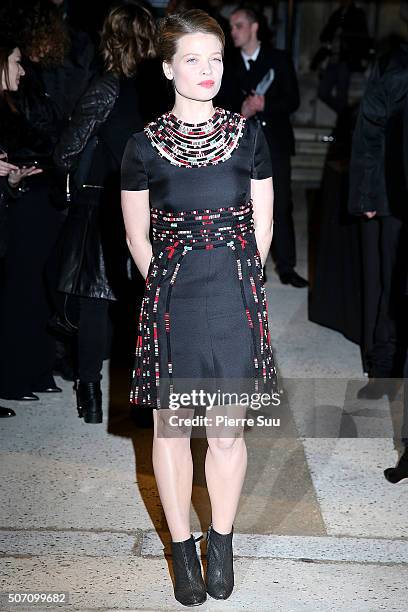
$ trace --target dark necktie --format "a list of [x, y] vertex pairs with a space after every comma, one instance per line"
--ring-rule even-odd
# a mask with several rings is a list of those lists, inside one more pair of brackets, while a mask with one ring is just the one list
[[252, 72], [255, 66], [255, 60], [250, 59], [248, 60], [249, 68], [249, 72]]

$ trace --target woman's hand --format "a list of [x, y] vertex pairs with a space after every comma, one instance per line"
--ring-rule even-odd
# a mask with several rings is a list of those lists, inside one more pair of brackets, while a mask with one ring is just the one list
[[15, 171], [18, 170], [18, 167], [14, 165], [7, 162], [7, 153], [4, 153], [0, 154], [0, 176], [7, 176], [9, 175], [11, 171]]
[[144, 279], [146, 279], [152, 255], [152, 246], [149, 239], [150, 218], [149, 197], [149, 190], [135, 191], [130, 191], [122, 190], [121, 194], [122, 208], [126, 233], [126, 241], [133, 259], [139, 271]]
[[253, 204], [253, 211], [255, 234], [257, 244], [261, 259], [262, 266], [264, 266], [269, 252], [273, 234], [273, 202], [274, 198], [272, 178], [257, 180], [251, 179], [251, 196]]
[[34, 166], [27, 167], [23, 166], [23, 167], [14, 169], [10, 171], [8, 175], [8, 182], [11, 187], [17, 187], [20, 182], [26, 177], [41, 173], [44, 171]]
[[255, 94], [254, 92], [246, 98], [243, 103], [241, 110], [241, 114], [247, 118], [249, 118], [264, 110], [265, 106], [265, 97], [261, 95]]

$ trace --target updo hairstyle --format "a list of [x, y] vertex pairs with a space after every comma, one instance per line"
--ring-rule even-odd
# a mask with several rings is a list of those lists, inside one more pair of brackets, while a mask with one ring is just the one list
[[157, 50], [158, 56], [165, 62], [170, 64], [176, 54], [178, 41], [185, 35], [198, 33], [211, 34], [217, 37], [221, 44], [223, 52], [225, 45], [225, 36], [223, 30], [216, 20], [204, 11], [197, 9], [192, 9], [182, 13], [169, 15], [161, 20], [158, 31]]

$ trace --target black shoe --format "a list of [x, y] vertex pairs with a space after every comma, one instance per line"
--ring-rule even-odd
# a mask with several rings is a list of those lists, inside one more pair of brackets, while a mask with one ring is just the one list
[[56, 386], [51, 386], [53, 387], [49, 387], [40, 389], [35, 389], [33, 390], [37, 393], [61, 393], [62, 391], [62, 389], [60, 387]]
[[371, 378], [367, 384], [360, 389], [357, 393], [357, 398], [359, 399], [378, 400], [384, 397], [387, 397], [391, 400], [395, 399], [396, 391], [397, 393], [396, 383], [390, 379], [380, 378]]
[[102, 391], [101, 393], [100, 381], [87, 383], [81, 381], [77, 381], [75, 386], [77, 401], [78, 416], [84, 419], [84, 423], [102, 423], [103, 419], [102, 406]]
[[5, 394], [0, 394], [0, 398], [12, 401], [39, 401], [39, 397], [33, 393], [28, 393], [21, 396], [16, 396]]
[[0, 418], [6, 418], [16, 416], [16, 414], [12, 409], [3, 407], [0, 406]]
[[300, 276], [296, 271], [292, 270], [292, 271], [285, 273], [280, 274], [280, 280], [282, 284], [289, 284], [297, 288], [303, 288], [308, 286], [308, 281]]
[[228, 534], [220, 534], [213, 529], [212, 524], [210, 524], [207, 534], [207, 560], [206, 583], [207, 591], [210, 596], [216, 599], [227, 599], [232, 593], [234, 586], [233, 557], [232, 540], [233, 530]]
[[408, 448], [406, 448], [398, 463], [396, 467], [392, 468], [388, 468], [384, 471], [384, 475], [387, 481], [393, 484], [396, 484], [408, 478]]
[[203, 535], [196, 539], [192, 534], [188, 540], [180, 542], [172, 542], [171, 545], [173, 560], [173, 566], [175, 579], [174, 590], [174, 594], [177, 601], [186, 606], [194, 606], [202, 604], [206, 601], [206, 587], [202, 575], [200, 562], [197, 554], [196, 541], [201, 540]]

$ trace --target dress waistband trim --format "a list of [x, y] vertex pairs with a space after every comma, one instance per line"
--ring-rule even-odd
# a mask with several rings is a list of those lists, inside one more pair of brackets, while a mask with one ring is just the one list
[[172, 243], [177, 242], [183, 245], [204, 245], [209, 244], [222, 246], [227, 241], [242, 238], [245, 234], [254, 232], [253, 210], [252, 201], [240, 206], [215, 209], [205, 209], [173, 213], [159, 209], [151, 208], [151, 214], [153, 234], [153, 242], [166, 241]]

